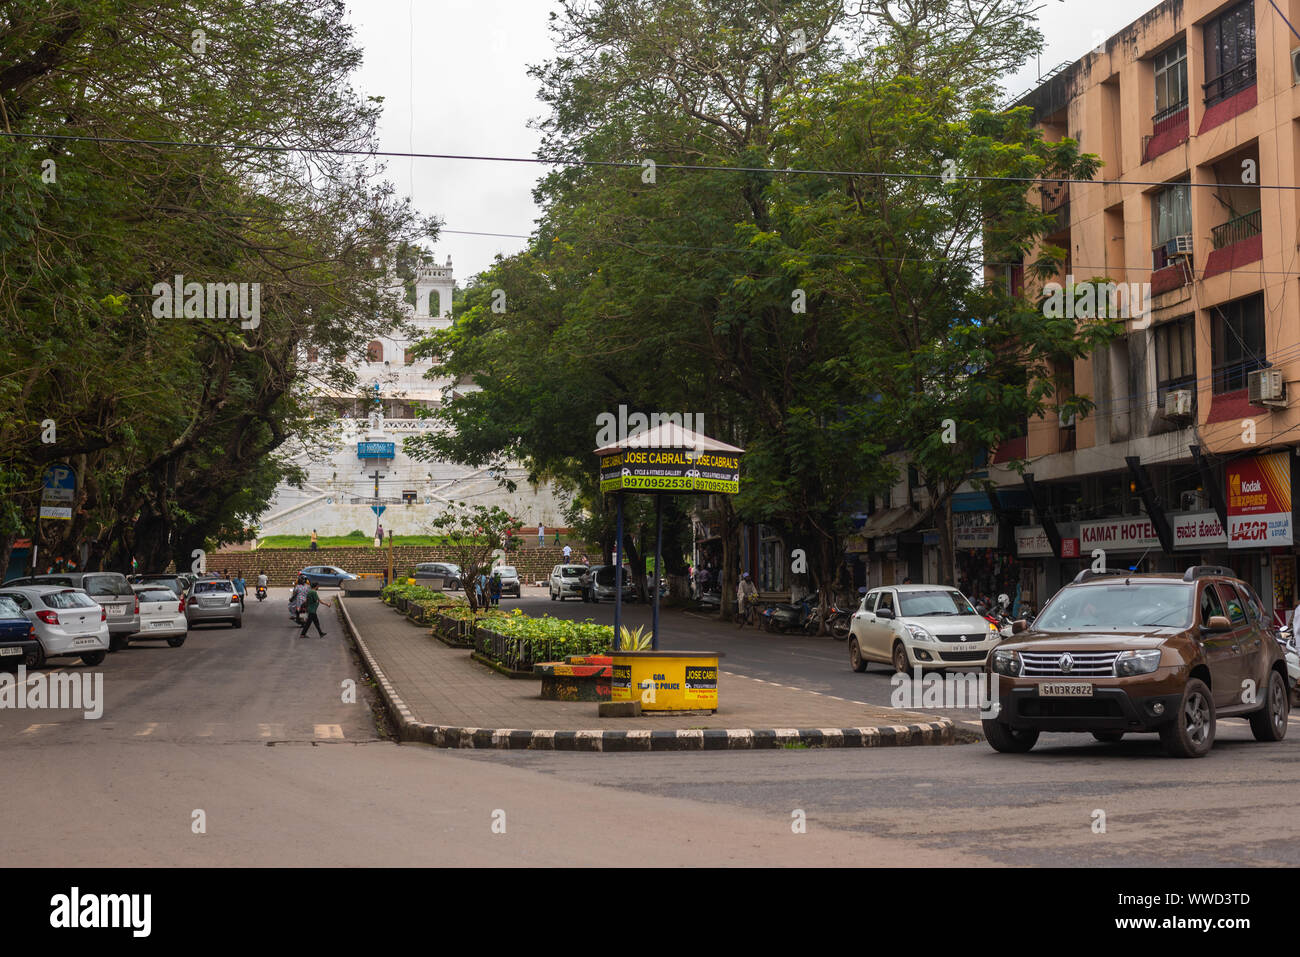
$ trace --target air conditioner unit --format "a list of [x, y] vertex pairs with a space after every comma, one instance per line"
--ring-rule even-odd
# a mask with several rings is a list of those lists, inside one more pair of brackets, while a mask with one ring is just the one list
[[1191, 390], [1186, 389], [1170, 390], [1165, 397], [1165, 415], [1170, 418], [1183, 418], [1190, 417], [1193, 413], [1193, 394]]
[[1074, 428], [1075, 424], [1075, 415], [1072, 413], [1067, 415], [1064, 410], [1058, 410], [1058, 420], [1059, 428], [1064, 429]]
[[1203, 511], [1209, 508], [1208, 497], [1203, 491], [1194, 491], [1182, 491], [1180, 498], [1180, 506], [1183, 511]]
[[1192, 237], [1189, 233], [1177, 236], [1173, 237], [1167, 241], [1165, 245], [1167, 257], [1184, 256], [1193, 254], [1193, 246]]
[[1291, 60], [1291, 65], [1293, 77], [1293, 85], [1300, 84], [1300, 46], [1291, 50], [1290, 56]]
[[1248, 373], [1248, 400], [1251, 405], [1280, 406], [1285, 406], [1284, 385], [1281, 371], [1274, 369], [1262, 369]]

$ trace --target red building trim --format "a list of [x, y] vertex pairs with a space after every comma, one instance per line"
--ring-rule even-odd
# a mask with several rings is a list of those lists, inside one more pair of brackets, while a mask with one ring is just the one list
[[1186, 284], [1189, 280], [1188, 271], [1180, 262], [1152, 272], [1150, 281], [1152, 295], [1158, 295], [1170, 291]]
[[1189, 111], [1185, 109], [1160, 123], [1159, 127], [1148, 141], [1144, 150], [1143, 163], [1148, 162], [1189, 140]]
[[1211, 252], [1207, 260], [1203, 275], [1206, 278], [1255, 262], [1262, 261], [1262, 233], [1237, 242]]
[[1206, 420], [1207, 424], [1235, 419], [1249, 418], [1259, 413], [1259, 409], [1248, 402], [1248, 389], [1242, 389], [1229, 392], [1213, 396], [1209, 413]]
[[1198, 130], [1198, 136], [1248, 111], [1257, 105], [1257, 85], [1253, 85], [1209, 107], [1204, 114]]

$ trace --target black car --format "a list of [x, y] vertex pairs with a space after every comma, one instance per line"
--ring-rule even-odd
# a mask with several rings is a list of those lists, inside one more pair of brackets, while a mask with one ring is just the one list
[[0, 596], [0, 667], [16, 667], [19, 663], [35, 667], [42, 657], [33, 622], [29, 621], [18, 606], [11, 598]]

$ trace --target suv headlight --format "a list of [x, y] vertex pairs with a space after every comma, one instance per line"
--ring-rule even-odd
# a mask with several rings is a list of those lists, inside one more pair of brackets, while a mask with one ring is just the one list
[[1114, 670], [1116, 677], [1122, 677], [1152, 673], [1158, 668], [1161, 656], [1160, 649], [1143, 650], [1122, 652], [1115, 661]]
[[1021, 673], [1022, 664], [1018, 653], [1012, 650], [996, 649], [991, 653], [991, 668], [997, 673], [1017, 678]]
[[934, 636], [921, 626], [909, 624], [904, 625], [914, 640], [922, 642], [935, 642], [936, 640]]

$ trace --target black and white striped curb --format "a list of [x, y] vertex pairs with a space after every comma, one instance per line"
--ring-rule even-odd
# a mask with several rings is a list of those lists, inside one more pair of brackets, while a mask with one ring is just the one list
[[930, 722], [862, 728], [771, 729], [587, 730], [535, 730], [470, 728], [434, 725], [418, 721], [392, 685], [354, 626], [343, 599], [338, 602], [351, 637], [374, 677], [402, 740], [420, 742], [443, 748], [601, 752], [623, 752], [780, 749], [790, 746], [826, 748], [862, 748], [954, 744], [954, 722], [940, 716]]

